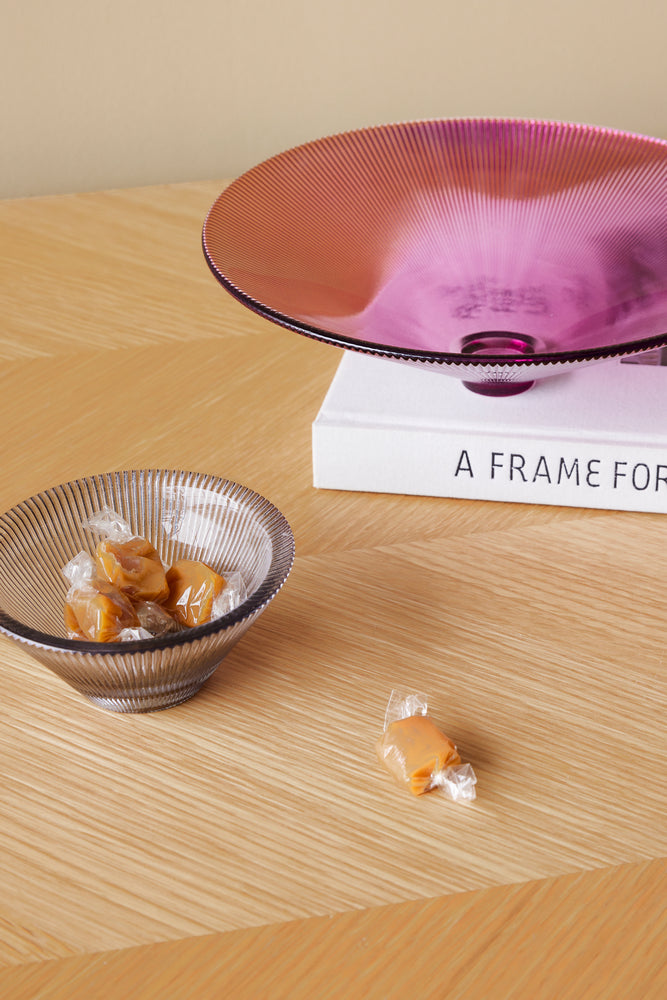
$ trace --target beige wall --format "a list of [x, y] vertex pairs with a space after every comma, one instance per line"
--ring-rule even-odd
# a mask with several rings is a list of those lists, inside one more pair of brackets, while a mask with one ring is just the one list
[[309, 138], [362, 125], [414, 118], [449, 116], [514, 116], [577, 120], [667, 137], [666, 70], [667, 4], [662, 0], [498, 0], [196, 0], [0, 0], [0, 75], [3, 91], [0, 146], [0, 197], [53, 193], [235, 175], [267, 156]]

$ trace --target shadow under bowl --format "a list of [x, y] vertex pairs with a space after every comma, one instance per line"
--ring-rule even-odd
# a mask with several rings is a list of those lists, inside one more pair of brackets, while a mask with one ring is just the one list
[[[141, 469], [96, 475], [56, 486], [19, 503], [0, 517], [0, 630], [97, 706], [117, 712], [145, 712], [171, 707], [193, 696], [279, 591], [292, 568], [295, 542], [288, 522], [273, 504], [247, 487], [216, 476], [182, 471]], [[68, 586], [61, 569], [80, 551], [93, 552], [99, 538], [85, 525], [90, 515], [108, 506], [129, 522], [135, 534], [147, 537], [155, 546], [165, 567], [182, 558], [203, 561], [219, 572], [239, 571], [249, 595], [239, 607], [209, 623], [157, 638], [111, 644], [67, 639], [62, 613]]]

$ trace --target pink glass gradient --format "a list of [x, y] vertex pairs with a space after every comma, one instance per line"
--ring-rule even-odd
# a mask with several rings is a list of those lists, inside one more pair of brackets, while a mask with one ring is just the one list
[[388, 125], [329, 137], [289, 150], [255, 167], [231, 184], [214, 203], [203, 226], [204, 253], [215, 276], [241, 302], [276, 323], [338, 346], [428, 366], [457, 377], [477, 391], [499, 395], [520, 392], [535, 380], [578, 365], [637, 353], [667, 345], [667, 142], [585, 125], [513, 120], [461, 120], [455, 119]]

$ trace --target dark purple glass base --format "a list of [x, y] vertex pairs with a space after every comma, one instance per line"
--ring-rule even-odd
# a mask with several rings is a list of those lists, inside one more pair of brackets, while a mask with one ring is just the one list
[[[460, 350], [462, 355], [477, 356], [489, 356], [494, 358], [532, 356], [542, 347], [535, 338], [525, 335], [502, 331], [488, 331], [467, 336], [462, 339]], [[533, 380], [525, 381], [516, 381], [508, 379], [499, 379], [495, 381], [491, 380], [478, 382], [465, 380], [464, 385], [472, 391], [482, 395], [500, 397], [515, 395], [526, 391], [534, 384]]]
[[474, 382], [464, 381], [463, 384], [466, 388], [475, 393], [486, 396], [495, 397], [505, 397], [519, 394], [528, 390], [534, 385], [534, 381], [520, 382]]

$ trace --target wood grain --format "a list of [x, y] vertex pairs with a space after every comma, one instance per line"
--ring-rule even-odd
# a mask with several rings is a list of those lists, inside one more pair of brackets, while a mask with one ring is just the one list
[[[655, 629], [656, 608], [647, 608], [646, 552], [628, 536], [604, 547], [605, 533], [567, 527], [568, 544], [555, 562], [554, 528], [427, 543], [301, 558], [287, 587], [195, 700], [155, 716], [119, 717], [94, 710], [10, 646], [5, 653], [3, 725], [7, 734], [0, 808], [8, 828], [1, 842], [21, 863], [2, 872], [9, 899], [20, 900], [23, 913], [69, 947], [114, 947], [459, 891], [660, 856], [667, 848], [665, 772], [663, 650]], [[434, 795], [417, 801], [392, 785], [373, 755], [388, 695], [395, 685], [429, 692], [433, 714], [478, 771], [480, 797], [472, 808], [454, 806]], [[594, 597], [592, 577], [572, 580], [571, 559], [589, 566], [597, 558], [601, 580], [615, 567], [632, 585], [640, 607], [628, 628], [628, 592], [617, 586], [602, 588], [610, 621], [576, 620], [571, 607], [587, 608]], [[61, 861], [66, 856], [72, 914], [65, 923], [61, 909]], [[21, 719], [26, 709], [40, 728], [21, 733]], [[529, 573], [549, 552], [550, 569]], [[40, 760], [40, 771], [25, 773], [30, 760]], [[513, 573], [511, 588], [498, 586]]]
[[[198, 184], [0, 203], [2, 458], [0, 505], [3, 509], [46, 486], [89, 473], [136, 466], [179, 467], [223, 474], [263, 492], [284, 511], [295, 531], [298, 558], [288, 584], [197, 697], [174, 710], [143, 716], [120, 716], [95, 709], [6, 639], [0, 640], [0, 990], [8, 998], [137, 997], [392, 997], [409, 990], [423, 997], [659, 997], [664, 986], [666, 792], [664, 587], [667, 564], [664, 517], [653, 515], [322, 491], [311, 487], [310, 427], [338, 361], [338, 352], [270, 325], [238, 306], [209, 275], [198, 245], [204, 213], [222, 184]], [[432, 713], [479, 775], [478, 801], [466, 808], [432, 795], [416, 800], [392, 784], [374, 753], [389, 693], [395, 685], [427, 692]]]
[[660, 861], [433, 899], [425, 903], [408, 903], [230, 933], [198, 937], [173, 943], [73, 958], [0, 971], [0, 986], [12, 1000], [68, 998], [86, 1000], [103, 981], [105, 1000], [122, 1000], [131, 995], [150, 1000], [215, 1000], [223, 994], [243, 1000], [309, 1000], [314, 996], [327, 1000], [343, 996], [385, 1000], [410, 994], [424, 998], [512, 997], [518, 1000], [625, 1000], [630, 997], [661, 1000], [667, 987], [667, 961], [664, 954], [666, 862]]

